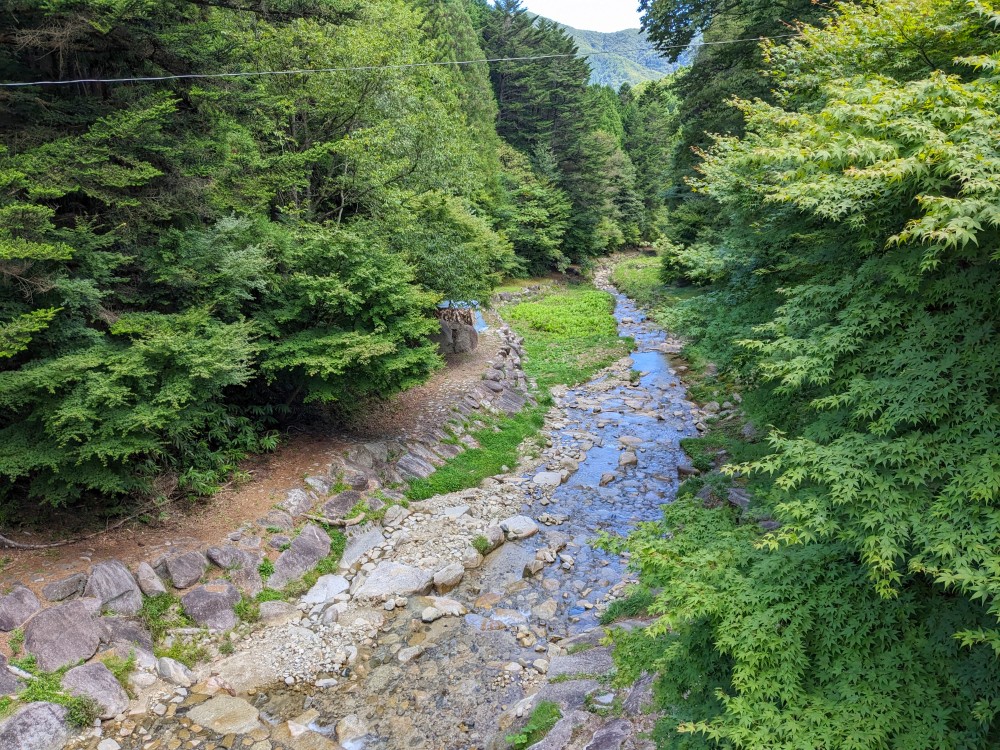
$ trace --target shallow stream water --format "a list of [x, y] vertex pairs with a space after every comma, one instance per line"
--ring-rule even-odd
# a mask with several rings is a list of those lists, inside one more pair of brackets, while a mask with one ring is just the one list
[[[639, 522], [659, 518], [661, 505], [676, 497], [680, 439], [696, 434], [689, 401], [665, 353], [676, 346], [627, 298], [609, 287], [602, 273], [597, 281], [615, 295], [620, 334], [636, 341], [631, 359], [638, 378], [605, 375], [559, 395], [557, 402], [563, 414], [551, 427], [550, 469], [579, 467], [549, 496], [532, 484], [533, 471], [516, 487], [524, 496], [523, 514], [555, 523], [527, 540], [506, 543], [449, 595], [470, 608], [465, 618], [447, 617], [428, 625], [420, 622], [420, 597], [412, 597], [408, 609], [392, 613], [375, 649], [358, 663], [358, 678], [333, 689], [304, 694], [301, 688], [280, 689], [256, 698], [263, 718], [276, 722], [314, 711], [311, 729], [333, 737], [335, 725], [349, 715], [358, 716], [369, 733], [344, 745], [350, 750], [503, 748], [499, 716], [545, 679], [530, 665], [559, 651], [551, 645], [596, 626], [601, 601], [628, 576], [627, 561], [593, 548], [590, 542], [599, 531], [625, 533]], [[522, 578], [523, 567], [545, 548], [559, 550], [560, 557], [533, 576]], [[425, 649], [415, 660], [400, 664], [399, 651], [414, 645]], [[620, 467], [624, 453], [634, 452], [636, 465]]]

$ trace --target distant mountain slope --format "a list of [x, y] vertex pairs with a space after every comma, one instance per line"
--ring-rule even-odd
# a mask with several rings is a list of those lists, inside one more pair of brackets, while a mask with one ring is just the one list
[[[562, 25], [565, 30], [573, 37], [583, 55], [587, 55], [593, 71], [591, 79], [592, 83], [608, 85], [616, 89], [626, 82], [633, 85], [645, 81], [659, 79], [676, 69], [681, 63], [672, 64], [660, 56], [638, 28], [609, 33], [581, 30]], [[608, 53], [594, 55], [595, 52]]]

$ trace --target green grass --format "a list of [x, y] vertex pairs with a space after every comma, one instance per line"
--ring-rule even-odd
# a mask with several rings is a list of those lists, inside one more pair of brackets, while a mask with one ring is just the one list
[[208, 658], [209, 654], [207, 649], [202, 645], [187, 641], [178, 638], [168, 647], [158, 647], [154, 649], [154, 653], [157, 658], [165, 657], [170, 658], [190, 668], [203, 661]]
[[558, 385], [575, 385], [588, 379], [596, 372], [628, 354], [631, 342], [618, 336], [616, 322], [613, 316], [614, 301], [610, 294], [582, 285], [559, 289], [540, 299], [514, 305], [506, 309], [503, 314], [517, 332], [525, 338], [525, 371], [529, 378], [536, 379], [541, 390]]
[[128, 683], [128, 678], [135, 669], [137, 661], [134, 649], [127, 659], [114, 654], [103, 659], [103, 663], [111, 672], [122, 687], [131, 695], [131, 690]]
[[170, 593], [164, 593], [153, 596], [143, 597], [143, 604], [138, 616], [152, 636], [154, 642], [161, 640], [168, 630], [174, 628], [189, 627], [193, 626], [192, 621], [184, 614], [179, 597]]
[[[67, 719], [71, 725], [80, 728], [91, 726], [101, 713], [101, 707], [90, 697], [73, 696], [63, 691], [61, 684], [64, 675], [72, 667], [66, 666], [54, 672], [43, 672], [38, 670], [34, 657], [18, 660], [17, 667], [31, 673], [35, 677], [27, 682], [17, 695], [18, 701], [22, 704], [37, 702], [47, 702], [65, 706], [68, 710]], [[13, 706], [13, 701], [2, 707], [9, 711]]]
[[263, 580], [267, 581], [274, 572], [274, 563], [270, 559], [265, 557], [259, 565], [258, 570]]
[[627, 593], [625, 597], [616, 600], [601, 614], [599, 621], [601, 625], [608, 625], [618, 620], [640, 616], [648, 614], [648, 609], [654, 602], [655, 598], [652, 592], [645, 588], [635, 588]]
[[489, 540], [484, 535], [477, 535], [471, 542], [471, 546], [481, 555], [485, 556], [489, 550], [490, 546]]
[[286, 598], [283, 593], [273, 589], [265, 588], [254, 598], [258, 603], [262, 603], [272, 601], [282, 601]]
[[505, 740], [512, 750], [523, 750], [542, 740], [555, 725], [562, 716], [557, 704], [550, 701], [542, 701], [537, 704], [525, 726], [516, 734], [506, 735]]
[[17, 628], [11, 632], [8, 640], [8, 644], [12, 653], [15, 657], [19, 655], [23, 647], [25, 636], [22, 628]]
[[544, 423], [544, 417], [548, 407], [540, 405], [535, 407], [529, 407], [513, 417], [495, 420], [496, 432], [491, 424], [483, 429], [471, 433], [480, 444], [480, 448], [470, 449], [450, 460], [427, 478], [412, 481], [406, 493], [407, 499], [417, 501], [479, 485], [485, 478], [502, 473], [504, 465], [509, 468], [518, 463], [518, 448], [526, 439], [537, 433]]
[[681, 301], [699, 296], [705, 291], [700, 287], [667, 285], [660, 280], [661, 259], [656, 256], [639, 256], [624, 259], [617, 263], [612, 273], [612, 281], [616, 288], [646, 308], [653, 308], [673, 305]]
[[631, 342], [618, 337], [611, 296], [585, 285], [553, 288], [545, 297], [505, 308], [503, 315], [525, 340], [525, 370], [528, 377], [536, 379], [539, 387], [539, 404], [510, 417], [490, 419], [482, 429], [470, 432], [480, 446], [464, 452], [448, 462], [429, 477], [412, 481], [406, 493], [407, 499], [416, 501], [477, 486], [485, 479], [518, 465], [520, 446], [540, 430], [552, 401], [547, 392], [555, 385], [574, 385], [587, 379], [596, 372], [628, 354]]
[[255, 598], [249, 598], [244, 595], [234, 607], [234, 611], [240, 621], [250, 623], [257, 622], [260, 618], [260, 602]]

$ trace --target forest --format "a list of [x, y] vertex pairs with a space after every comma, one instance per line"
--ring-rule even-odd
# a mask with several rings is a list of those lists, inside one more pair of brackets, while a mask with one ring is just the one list
[[[363, 0], [291, 0], [245, 4], [196, 0], [7, 2], [0, 77], [5, 82], [179, 76], [160, 82], [94, 83], [3, 88], [0, 131], [0, 517], [8, 523], [50, 507], [78, 507], [94, 513], [115, 512], [137, 500], [212, 493], [247, 454], [274, 449], [282, 429], [318, 410], [335, 415], [418, 384], [443, 363], [428, 335], [437, 329], [433, 313], [438, 301], [482, 299], [502, 277], [561, 270], [639, 239], [650, 230], [652, 210], [639, 196], [642, 178], [626, 152], [626, 109], [616, 91], [588, 85], [590, 70], [567, 35], [553, 23], [533, 23], [518, 2]], [[340, 72], [198, 78], [203, 73], [359, 68]], [[451, 63], [528, 55], [565, 55], [545, 62], [458, 65]]]
[[[717, 429], [694, 446], [714, 457], [655, 521], [600, 543], [629, 556], [639, 580], [628, 605], [655, 618], [652, 627], [613, 634], [620, 681], [655, 673], [658, 748], [982, 750], [1000, 747], [1000, 9], [992, 0], [894, 0], [818, 3], [808, 0], [640, 0], [644, 31], [668, 63], [691, 62], [662, 80], [614, 89], [589, 83], [592, 70], [562, 26], [528, 14], [519, 0], [5, 0], [0, 81], [64, 83], [0, 87], [0, 524], [11, 525], [61, 507], [102, 518], [148, 500], [208, 495], [237, 473], [243, 457], [274, 449], [288, 427], [321, 413], [332, 420], [425, 381], [443, 362], [430, 338], [441, 300], [484, 300], [503, 279], [590, 270], [597, 257], [617, 250], [652, 246], [657, 270], [630, 290], [664, 326], [688, 340], [683, 354], [711, 393], [736, 393], [751, 423], [739, 434]], [[753, 498], [747, 511], [711, 499], [735, 486]]]

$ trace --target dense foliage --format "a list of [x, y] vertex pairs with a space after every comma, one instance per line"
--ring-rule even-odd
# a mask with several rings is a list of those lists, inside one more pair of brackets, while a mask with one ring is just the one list
[[[722, 76], [696, 64], [677, 86], [679, 127], [723, 134], [697, 155], [696, 195], [675, 202], [664, 226], [664, 277], [708, 289], [670, 314], [674, 323], [696, 337], [691, 353], [717, 361], [723, 378], [740, 386], [754, 420], [770, 424], [769, 440], [740, 455], [739, 442], [726, 443], [735, 477], [755, 491], [749, 515], [689, 495], [622, 544], [631, 551], [661, 619], [649, 633], [622, 636], [621, 661], [627, 673], [656, 665], [660, 701], [669, 714], [658, 730], [661, 747], [822, 748], [992, 748], [1000, 744], [1000, 587], [997, 574], [1000, 545], [1000, 393], [998, 389], [1000, 246], [1000, 61], [997, 42], [1000, 13], [992, 3], [957, 0], [888, 0], [878, 3], [836, 3], [820, 25], [802, 25], [800, 40], [763, 46], [761, 78], [771, 89], [764, 98], [738, 98], [734, 111], [740, 121], [692, 119], [697, 93], [686, 88], [693, 76]], [[713, 4], [687, 5], [706, 35], [760, 18], [749, 1], [735, 14]], [[781, 526], [763, 536], [753, 519], [772, 514]], [[692, 172], [675, 161], [675, 175]], [[663, 40], [682, 32], [665, 27]]]
[[[339, 72], [105, 84], [91, 82], [3, 89], [0, 110], [0, 516], [30, 508], [88, 503], [105, 509], [136, 498], [209, 492], [250, 452], [274, 448], [279, 428], [319, 405], [334, 414], [422, 382], [441, 362], [429, 337], [436, 329], [434, 306], [442, 299], [484, 299], [505, 274], [548, 272], [638, 237], [634, 184], [615, 97], [610, 116], [590, 120], [589, 69], [567, 36], [551, 24], [532, 24], [514, 2], [497, 9], [469, 0], [281, 0], [275, 3], [127, 2], [120, 0], [9, 1], [5, 6], [0, 78], [10, 82], [336, 68]], [[530, 100], [518, 102], [493, 85], [507, 70], [486, 65], [411, 65], [482, 59], [485, 50], [537, 54], [560, 51], [571, 57], [520, 65], [514, 73]], [[527, 117], [525, 107], [544, 101], [547, 110]]]

